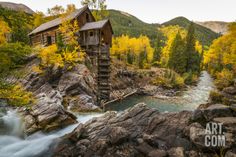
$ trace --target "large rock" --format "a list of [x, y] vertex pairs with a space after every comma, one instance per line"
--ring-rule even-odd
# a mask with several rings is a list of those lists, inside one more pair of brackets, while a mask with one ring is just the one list
[[168, 152], [169, 157], [185, 157], [184, 153], [184, 149], [182, 147], [179, 147], [175, 148], [171, 148]]
[[96, 90], [95, 91], [96, 84], [94, 78], [92, 74], [87, 68], [85, 65], [80, 64], [75, 67], [74, 67], [72, 71], [69, 71], [63, 74], [60, 79], [58, 85], [58, 90], [62, 93], [64, 93], [61, 95], [67, 95], [74, 96], [80, 94], [86, 94], [91, 96], [95, 96]]
[[58, 91], [52, 90], [51, 92], [46, 94], [42, 93], [37, 96], [37, 103], [30, 109], [25, 111], [24, 113], [25, 131], [28, 134], [30, 134], [40, 130], [46, 131], [50, 131], [56, 129], [64, 127], [71, 124], [76, 123], [76, 117], [72, 114], [65, 110], [65, 109], [62, 105], [62, 97]]
[[202, 127], [201, 124], [197, 123], [194, 123], [190, 125], [189, 130], [189, 134], [191, 142], [192, 142], [200, 149], [204, 149], [206, 147], [205, 144], [205, 128]]
[[101, 109], [97, 106], [93, 104], [95, 104], [93, 99], [92, 97], [85, 94], [81, 94], [79, 95], [74, 97], [69, 100], [69, 104], [68, 108], [73, 111], [78, 112], [94, 112], [101, 111]]
[[224, 88], [223, 91], [224, 92], [228, 94], [235, 95], [236, 95], [236, 87], [232, 86], [230, 87]]
[[232, 117], [236, 116], [236, 111], [234, 111], [231, 107], [219, 104], [215, 104], [213, 105], [212, 105], [205, 109], [199, 109], [195, 110], [192, 116], [191, 120], [194, 122], [205, 123], [210, 121], [217, 117]]
[[228, 151], [227, 151], [225, 155], [225, 157], [236, 157], [236, 152]]
[[156, 149], [156, 150], [149, 152], [148, 157], [166, 157], [167, 155], [166, 151], [164, 150]]

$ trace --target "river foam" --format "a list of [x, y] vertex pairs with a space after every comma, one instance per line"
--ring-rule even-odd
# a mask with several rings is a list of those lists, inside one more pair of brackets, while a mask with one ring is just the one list
[[[79, 124], [76, 124], [72, 125], [60, 130], [52, 132], [48, 134], [45, 134], [41, 132], [38, 132], [27, 137], [22, 137], [23, 131], [23, 123], [21, 122], [21, 118], [18, 116], [16, 111], [7, 111], [7, 113], [1, 117], [0, 116], [1, 125], [2, 123], [1, 129], [4, 129], [0, 133], [0, 157], [49, 157], [51, 156], [50, 151], [50, 149], [54, 147], [58, 141], [59, 137], [63, 136], [64, 135], [73, 131], [73, 129]], [[88, 114], [84, 115], [78, 115], [78, 120], [82, 123], [84, 123], [94, 117], [100, 116], [102, 114]]]

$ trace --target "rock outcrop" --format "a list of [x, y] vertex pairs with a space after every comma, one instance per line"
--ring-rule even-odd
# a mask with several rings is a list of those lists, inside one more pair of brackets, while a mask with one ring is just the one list
[[24, 110], [23, 114], [23, 118], [25, 122], [25, 132], [28, 134], [41, 130], [45, 131], [49, 131], [63, 127], [72, 124], [76, 122], [76, 117], [66, 110], [69, 108], [74, 111], [82, 112], [91, 111], [100, 111], [100, 109], [96, 103], [96, 88], [93, 73], [89, 71], [85, 65], [79, 64], [70, 70], [65, 70], [58, 68], [51, 68], [49, 73], [48, 71], [41, 73], [34, 70], [33, 71], [33, 67], [38, 65], [39, 63], [38, 59], [35, 59], [26, 66], [28, 70], [26, 75], [18, 80], [12, 80], [20, 82], [24, 86], [26, 90], [32, 92], [35, 98], [35, 104], [30, 109], [26, 109], [22, 108], [21, 111]]
[[65, 110], [64, 106], [62, 104], [62, 99], [63, 99], [59, 92], [59, 91], [54, 90], [50, 90], [50, 93], [40, 93], [37, 97], [37, 103], [30, 109], [26, 109], [22, 112], [23, 114], [25, 125], [25, 133], [27, 134], [31, 134], [37, 131], [42, 130], [47, 132], [56, 129], [64, 127], [68, 125], [73, 124], [77, 122], [75, 116], [69, 112]]
[[152, 157], [202, 157], [200, 156], [211, 157], [223, 151], [217, 147], [210, 147], [206, 146], [204, 141], [206, 124], [209, 122], [222, 122], [226, 135], [226, 146], [223, 152], [230, 156], [236, 155], [235, 147], [236, 143], [235, 138], [236, 134], [235, 129], [235, 121], [236, 111], [233, 110], [227, 107], [217, 106], [206, 109], [199, 109], [194, 112], [188, 111], [184, 111], [177, 113], [161, 113], [155, 109], [150, 109], [144, 104], [139, 104], [134, 107], [127, 110], [121, 113], [108, 112], [102, 117], [93, 119], [84, 124], [80, 124], [73, 132], [63, 137], [54, 151], [54, 157], [79, 156], [83, 156], [87, 157], [94, 156], [102, 156], [106, 157], [110, 156], [135, 157], [141, 157], [145, 156]]

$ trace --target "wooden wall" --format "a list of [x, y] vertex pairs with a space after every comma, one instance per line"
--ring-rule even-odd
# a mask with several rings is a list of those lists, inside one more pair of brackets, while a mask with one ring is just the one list
[[[56, 27], [52, 28], [51, 28], [42, 32], [40, 32], [36, 34], [30, 36], [31, 44], [34, 46], [38, 45], [47, 46], [47, 36], [50, 36], [52, 40], [52, 44], [56, 43], [56, 37], [59, 32], [58, 28], [59, 26]], [[95, 21], [95, 20], [89, 9], [86, 10], [80, 15], [75, 19], [79, 22], [78, 23], [79, 27], [81, 28], [84, 24], [88, 22], [92, 22]], [[66, 43], [67, 40], [70, 40], [65, 38], [63, 39]]]
[[56, 38], [58, 31], [58, 27], [53, 27], [55, 28], [52, 28], [43, 32], [41, 32], [35, 35], [30, 36], [31, 40], [31, 44], [34, 46], [38, 45], [47, 46], [47, 37], [50, 36], [51, 38], [52, 44], [55, 44], [56, 42]]
[[103, 27], [102, 32], [103, 36], [102, 34], [103, 41], [101, 42], [103, 42], [107, 45], [112, 46], [112, 38], [113, 34], [111, 26], [109, 22]]

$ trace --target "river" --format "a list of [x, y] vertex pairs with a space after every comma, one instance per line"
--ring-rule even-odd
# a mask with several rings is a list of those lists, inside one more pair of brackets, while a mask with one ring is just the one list
[[[65, 128], [61, 130], [56, 131], [46, 134], [39, 132], [27, 137], [23, 134], [23, 124], [20, 117], [17, 114], [15, 110], [9, 110], [6, 112], [2, 112], [0, 109], [0, 157], [42, 157], [42, 153], [44, 157], [49, 157], [52, 155], [48, 151], [56, 141], [60, 137], [72, 131], [78, 124], [72, 125]], [[108, 110], [112, 110], [121, 111], [136, 104], [140, 102], [144, 102], [151, 107], [156, 108], [162, 112], [168, 112], [186, 110], [192, 110], [196, 109], [199, 104], [206, 103], [208, 99], [210, 91], [214, 88], [213, 82], [209, 74], [204, 71], [201, 75], [197, 86], [191, 87], [186, 91], [182, 93], [182, 95], [178, 97], [165, 99], [159, 99], [151, 97], [145, 96], [132, 96], [120, 102], [117, 102], [109, 106]], [[77, 114], [77, 120], [82, 123], [84, 123], [93, 117], [97, 117], [103, 115], [100, 113], [94, 113], [92, 114]]]
[[192, 86], [190, 87], [179, 96], [175, 97], [167, 97], [162, 99], [153, 97], [151, 96], [143, 96], [137, 95], [131, 96], [121, 101], [117, 102], [114, 103], [107, 106], [106, 110], [109, 110], [122, 111], [128, 108], [133, 106], [138, 103], [143, 102], [147, 104], [149, 106], [153, 108], [157, 108], [159, 111], [164, 112], [172, 112], [186, 110], [193, 110], [197, 108], [200, 104], [203, 104], [207, 102], [209, 97], [210, 91], [214, 89], [215, 87], [213, 83], [213, 81], [210, 75], [205, 71], [204, 70], [199, 78], [199, 80], [197, 86]]
[[[4, 114], [0, 115], [0, 157], [49, 157], [52, 155], [48, 152], [56, 142], [57, 139], [62, 136], [73, 131], [73, 129], [79, 124], [75, 124], [67, 127], [61, 130], [55, 131], [48, 134], [45, 134], [41, 132], [36, 133], [26, 137], [23, 133], [23, 123], [22, 123], [20, 118], [17, 113], [13, 110], [9, 110]], [[103, 115], [100, 113], [93, 113], [89, 114], [82, 114], [77, 116], [77, 120], [82, 123], [84, 123], [94, 117], [97, 117]]]

